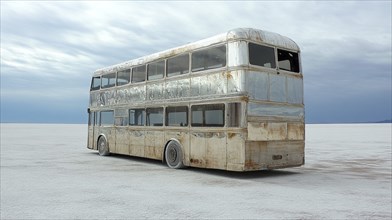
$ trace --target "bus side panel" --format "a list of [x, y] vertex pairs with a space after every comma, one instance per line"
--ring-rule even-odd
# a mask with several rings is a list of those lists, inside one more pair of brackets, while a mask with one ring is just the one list
[[227, 78], [225, 74], [220, 71], [220, 72], [194, 77], [191, 80], [191, 96], [195, 97], [200, 96], [210, 96], [219, 95], [227, 93]]
[[92, 147], [93, 150], [98, 150], [97, 144], [98, 140], [98, 137], [100, 133], [100, 129], [96, 124], [93, 129], [93, 137], [94, 139], [92, 141], [93, 147], [92, 145], [93, 149]]
[[227, 160], [226, 153], [226, 136], [225, 132], [210, 132], [206, 133], [206, 168], [222, 169], [226, 170], [226, 163], [227, 165], [226, 158]]
[[117, 127], [116, 130], [116, 145], [115, 149], [116, 153], [122, 154], [129, 155], [129, 140], [128, 129], [125, 127]]
[[265, 122], [248, 122], [248, 140], [262, 141], [273, 140], [286, 140], [287, 136], [287, 123]]
[[[115, 137], [116, 129], [113, 127], [99, 127], [99, 133], [100, 135], [104, 135], [106, 138], [107, 143], [109, 147], [109, 151], [112, 153], [116, 153], [116, 141]], [[96, 136], [97, 138], [99, 137], [97, 136]]]
[[[190, 164], [190, 140], [189, 133], [187, 130], [186, 132], [182, 131], [173, 131], [169, 130], [165, 132], [165, 143], [168, 143], [171, 139], [175, 139], [176, 140], [181, 144], [183, 152], [183, 162], [185, 166], [189, 166]], [[164, 147], [165, 145], [161, 146]]]
[[160, 100], [164, 98], [164, 91], [163, 93], [164, 83], [162, 82], [158, 83], [153, 83], [147, 84], [147, 101]]
[[191, 136], [190, 155], [190, 165], [196, 167], [206, 167], [206, 137], [205, 139], [206, 134], [202, 132], [191, 132], [190, 138]]
[[275, 169], [280, 168], [300, 166], [304, 164], [304, 141], [246, 141], [246, 153], [245, 170]]
[[243, 83], [245, 80], [241, 79], [245, 76], [244, 75], [242, 70], [238, 70], [234, 71], [230, 71], [226, 73], [228, 94], [232, 93], [236, 93], [240, 92], [244, 90], [243, 87], [244, 87]]
[[94, 131], [93, 126], [89, 125], [88, 128], [88, 135], [87, 148], [92, 149], [93, 149], [94, 145], [93, 146], [94, 138], [94, 133], [93, 135]]
[[161, 160], [163, 157], [163, 152], [165, 143], [164, 142], [164, 131], [156, 130], [150, 130], [145, 132], [145, 145], [144, 156], [148, 158], [156, 159]]
[[175, 99], [186, 98], [190, 96], [190, 79], [188, 78], [186, 79], [181, 79], [177, 80], [167, 79], [165, 85], [165, 89], [164, 93], [165, 99]]
[[129, 143], [129, 154], [133, 156], [144, 157], [144, 153], [145, 137], [145, 131], [143, 130], [134, 130], [136, 129], [131, 127], [128, 129]]
[[245, 144], [244, 135], [240, 133], [236, 133], [228, 132], [227, 137], [227, 170], [238, 171], [243, 171], [244, 169], [245, 155]]

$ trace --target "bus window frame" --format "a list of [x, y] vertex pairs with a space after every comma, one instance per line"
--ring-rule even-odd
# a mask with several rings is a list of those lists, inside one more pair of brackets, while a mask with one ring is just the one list
[[[227, 43], [221, 43], [219, 44], [211, 45], [207, 47], [197, 49], [190, 52], [190, 73], [199, 73], [207, 71], [216, 70], [227, 67], [228, 59], [228, 48]], [[224, 57], [225, 61], [223, 66], [218, 67], [214, 67], [204, 66], [204, 68], [202, 69], [196, 69], [196, 71], [193, 67], [194, 60], [193, 59], [193, 55], [200, 52], [209, 50], [224, 46], [223, 47], [225, 48], [225, 55]], [[208, 58], [207, 60], [209, 60]]]

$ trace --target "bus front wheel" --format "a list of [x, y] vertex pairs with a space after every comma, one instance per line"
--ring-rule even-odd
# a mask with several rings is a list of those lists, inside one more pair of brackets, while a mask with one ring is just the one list
[[104, 138], [103, 136], [99, 138], [98, 143], [98, 151], [100, 156], [106, 156], [110, 154], [108, 145], [105, 136]]
[[183, 160], [183, 156], [181, 146], [178, 142], [174, 141], [170, 141], [167, 146], [165, 152], [165, 160], [168, 166], [168, 167], [176, 169], [182, 168], [184, 167]]

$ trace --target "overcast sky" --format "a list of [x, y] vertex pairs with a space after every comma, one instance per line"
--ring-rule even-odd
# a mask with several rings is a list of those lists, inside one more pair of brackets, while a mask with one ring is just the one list
[[297, 2], [291, 1], [219, 2], [122, 2], [67, 1], [55, 2], [21, 2], [1, 1], [1, 122], [86, 123], [90, 80], [92, 72], [97, 69], [202, 39], [240, 27], [248, 27], [276, 32], [294, 40], [301, 47], [305, 89], [306, 121], [311, 123], [356, 122], [377, 121], [391, 118], [391, 49], [391, 1], [303, 1]]

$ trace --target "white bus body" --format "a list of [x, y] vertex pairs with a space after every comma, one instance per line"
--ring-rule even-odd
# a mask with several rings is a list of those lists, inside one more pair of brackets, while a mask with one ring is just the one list
[[271, 169], [300, 166], [304, 164], [305, 131], [304, 120], [303, 77], [300, 62], [300, 49], [294, 41], [278, 34], [255, 29], [239, 28], [210, 38], [94, 71], [90, 91], [88, 138], [88, 149], [98, 150], [100, 155], [121, 154], [155, 159], [165, 161], [170, 168], [179, 168], [186, 166], [237, 171], [245, 171]]

